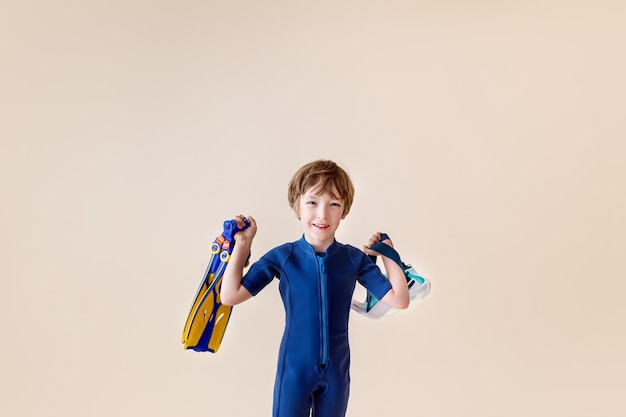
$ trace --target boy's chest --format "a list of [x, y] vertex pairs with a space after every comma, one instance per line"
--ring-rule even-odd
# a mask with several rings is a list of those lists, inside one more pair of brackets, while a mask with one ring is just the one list
[[327, 259], [318, 259], [309, 257], [313, 259], [302, 259], [286, 263], [281, 274], [279, 286], [282, 294], [297, 301], [308, 299], [315, 302], [320, 297], [324, 297], [333, 302], [349, 302], [352, 297], [357, 279], [358, 271], [351, 268], [349, 263], [337, 262], [331, 257]]

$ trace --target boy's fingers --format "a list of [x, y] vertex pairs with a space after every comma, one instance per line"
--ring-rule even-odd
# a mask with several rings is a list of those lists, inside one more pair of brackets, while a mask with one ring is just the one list
[[234, 220], [236, 221], [238, 228], [242, 229], [245, 225], [247, 220], [245, 216], [241, 214], [234, 216]]

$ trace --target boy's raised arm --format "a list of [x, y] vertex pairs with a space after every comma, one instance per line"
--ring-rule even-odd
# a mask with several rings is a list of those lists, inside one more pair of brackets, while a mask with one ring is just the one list
[[[234, 246], [231, 256], [223, 276], [220, 296], [222, 304], [231, 306], [242, 303], [252, 297], [249, 291], [240, 284], [243, 276], [243, 272], [252, 244], [253, 239], [257, 229], [255, 219], [248, 215], [250, 226], [244, 230], [236, 233], [234, 237], [236, 243]], [[240, 215], [235, 217], [239, 228], [243, 228], [244, 224], [244, 217]]]
[[[364, 248], [365, 252], [370, 255], [381, 255], [384, 267], [389, 281], [392, 286], [392, 288], [380, 301], [396, 309], [405, 309], [409, 306], [410, 300], [409, 292], [405, 275], [401, 267], [391, 259], [368, 248], [380, 241], [381, 233], [375, 233]], [[381, 242], [393, 247], [391, 240], [387, 239]]]

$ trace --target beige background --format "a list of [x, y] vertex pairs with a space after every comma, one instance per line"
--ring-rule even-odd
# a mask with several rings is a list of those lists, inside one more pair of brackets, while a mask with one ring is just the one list
[[421, 415], [430, 417], [625, 416], [626, 369], [624, 236], [626, 211], [624, 10], [619, 1], [245, 1], [2, 1], [0, 8], [0, 165], [1, 169], [0, 414], [4, 416], [270, 416], [274, 369], [283, 316], [276, 284], [235, 310], [220, 352], [215, 355], [184, 351], [179, 340], [187, 311], [208, 259], [208, 246], [226, 219], [240, 212], [254, 215], [260, 224], [252, 258], [280, 243], [300, 237], [300, 227], [286, 204], [286, 182], [297, 167], [315, 158], [331, 158], [346, 166], [357, 186], [356, 204], [336, 237], [359, 246], [376, 230], [389, 231], [401, 253], [434, 282], [430, 299], [395, 316], [375, 322], [352, 316], [353, 382], [349, 416]]

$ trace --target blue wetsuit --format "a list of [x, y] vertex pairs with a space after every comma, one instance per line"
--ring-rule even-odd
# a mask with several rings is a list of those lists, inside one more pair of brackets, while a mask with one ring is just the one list
[[376, 298], [381, 299], [392, 287], [378, 267], [360, 249], [334, 241], [325, 254], [317, 254], [312, 246], [302, 236], [300, 240], [274, 248], [252, 265], [242, 280], [242, 285], [254, 296], [277, 276], [286, 314], [285, 329], [280, 348], [274, 394], [273, 417], [308, 417], [312, 408], [312, 417], [345, 417], [349, 393], [349, 375], [350, 355], [348, 339], [348, 321], [352, 297], [357, 281], [369, 290]]

